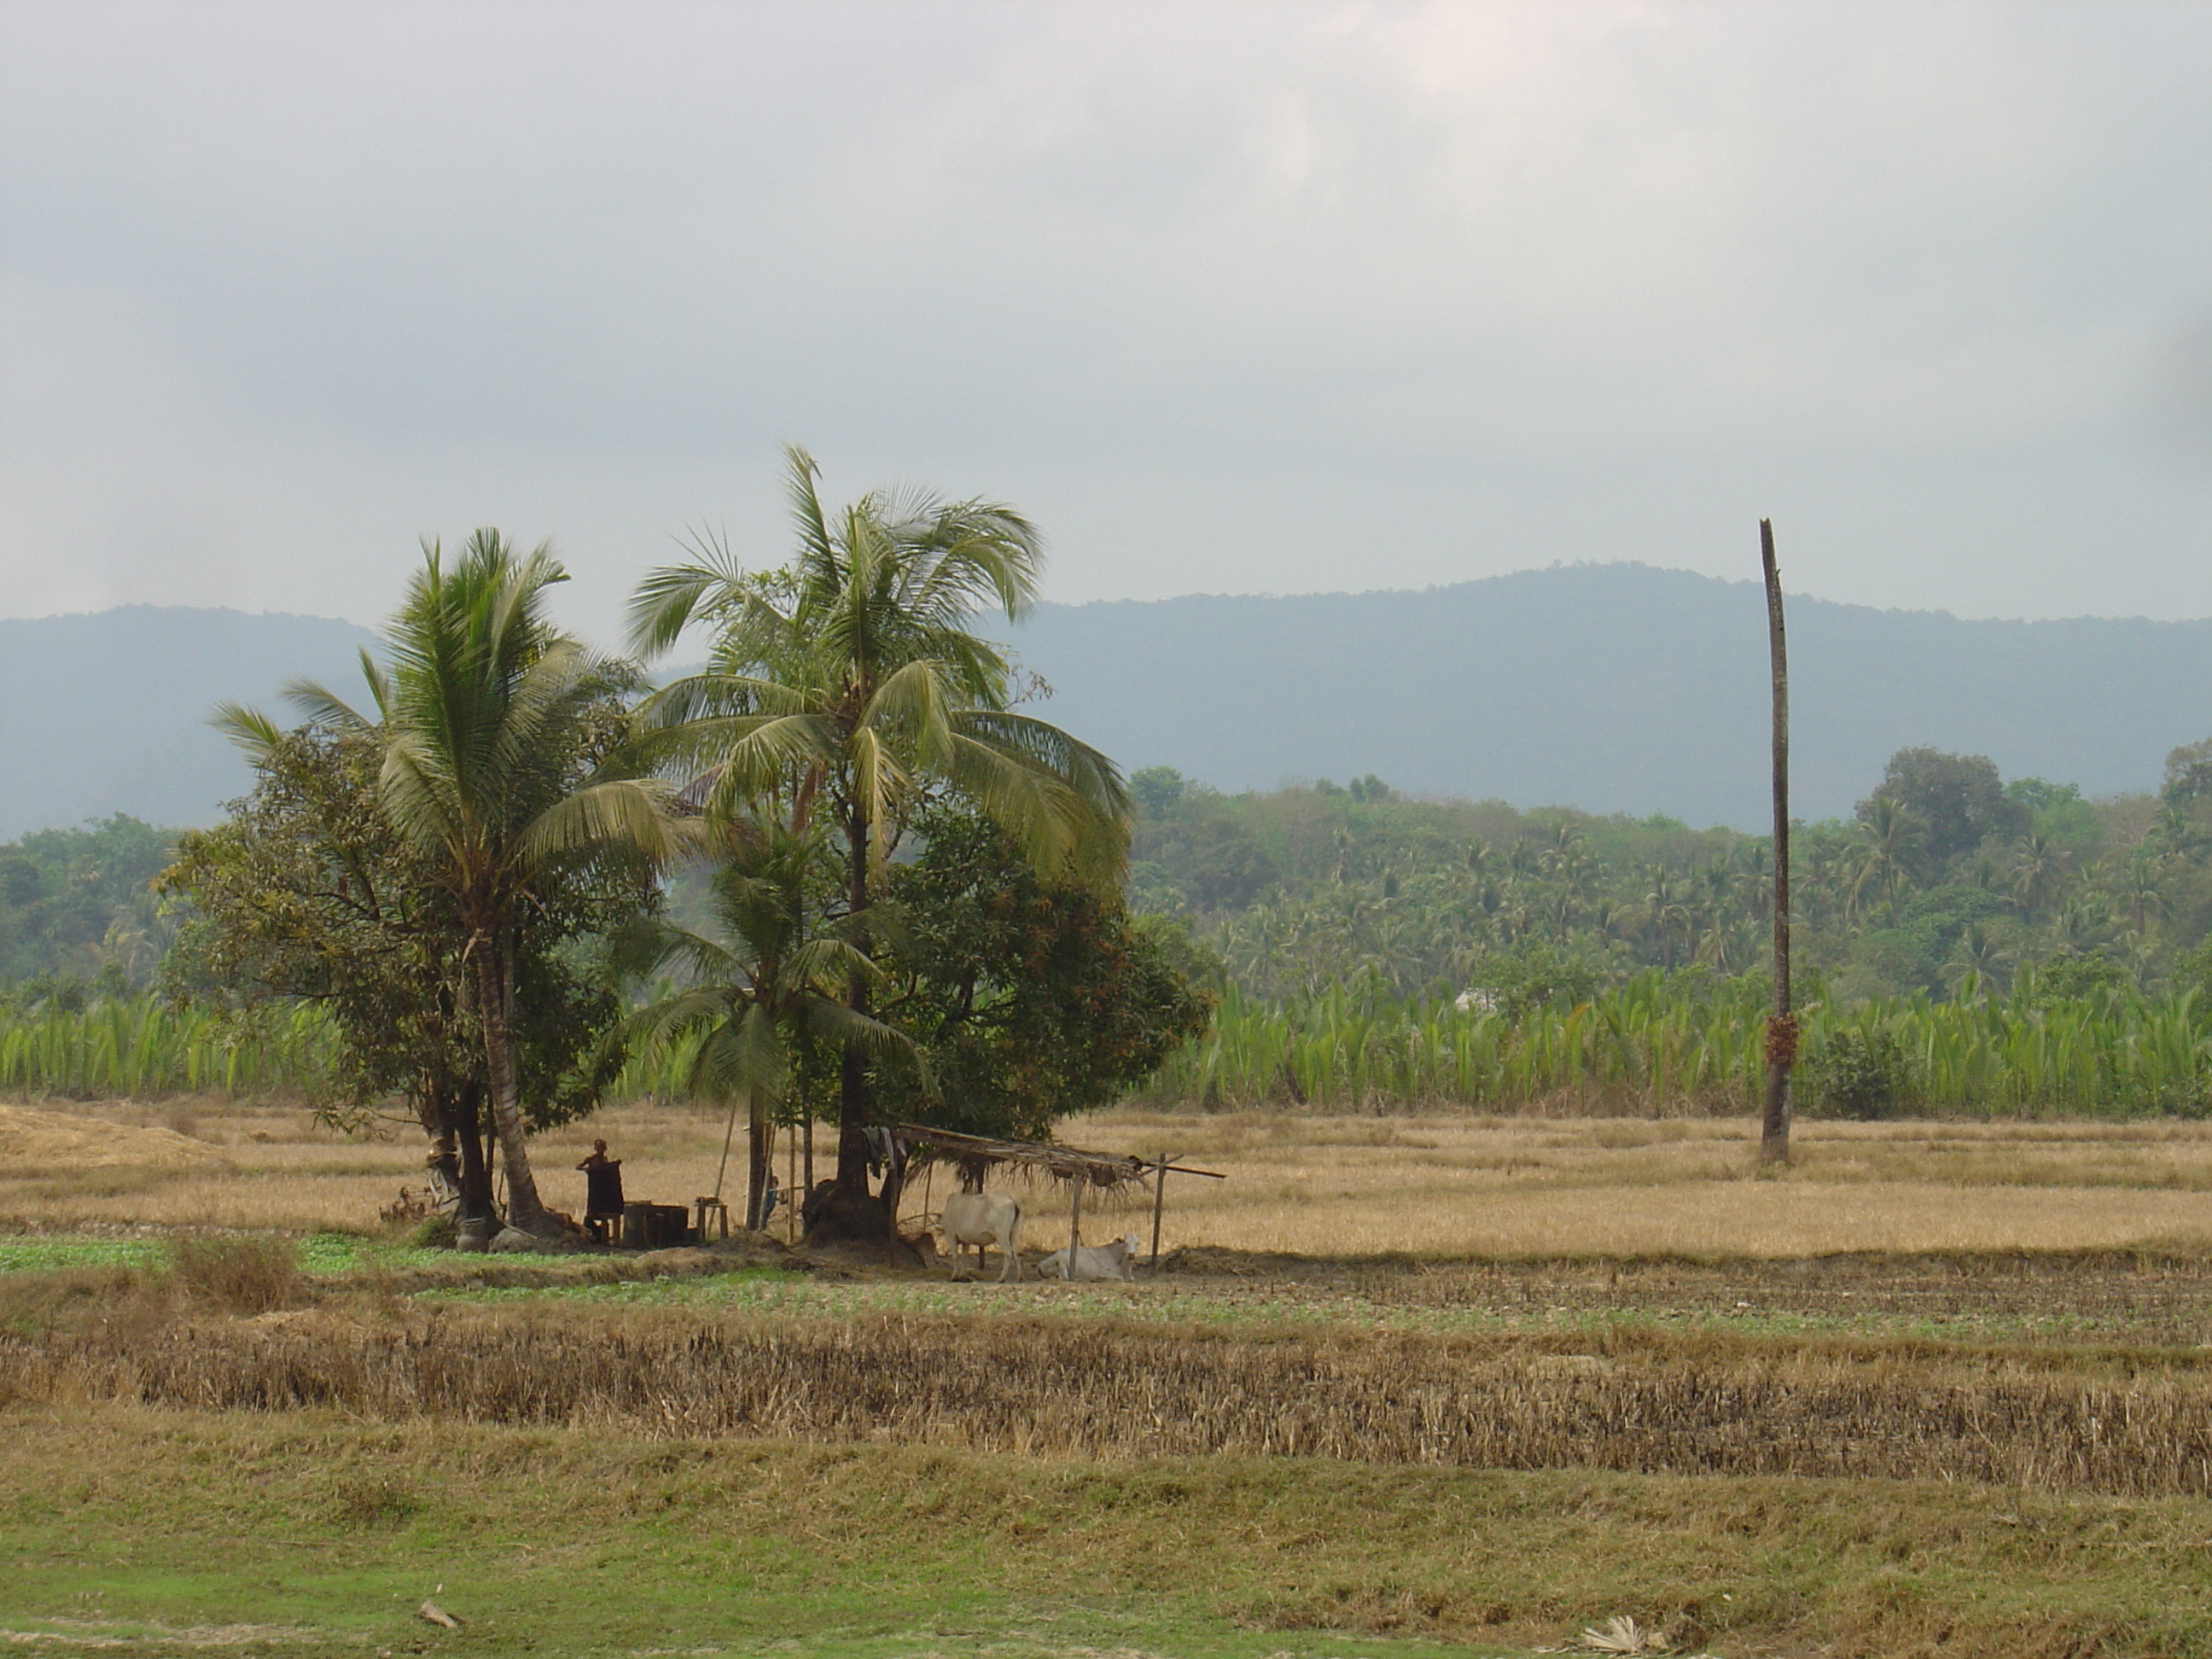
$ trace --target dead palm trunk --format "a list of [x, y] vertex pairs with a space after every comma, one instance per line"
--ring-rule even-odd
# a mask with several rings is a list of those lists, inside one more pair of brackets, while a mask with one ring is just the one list
[[1790, 1086], [1798, 1030], [1791, 1004], [1789, 888], [1788, 727], [1787, 673], [1783, 603], [1771, 520], [1760, 520], [1762, 562], [1767, 604], [1771, 664], [1773, 815], [1772, 1006], [1765, 1036], [1765, 1075], [1759, 1152], [1760, 1162], [1784, 1162], [1788, 1159], [1790, 1119]]

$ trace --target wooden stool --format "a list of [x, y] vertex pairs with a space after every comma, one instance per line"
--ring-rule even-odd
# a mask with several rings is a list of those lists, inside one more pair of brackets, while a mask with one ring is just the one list
[[726, 1241], [730, 1236], [729, 1206], [722, 1201], [711, 1197], [700, 1197], [695, 1200], [694, 1234], [698, 1243], [704, 1246], [708, 1241], [708, 1224], [710, 1217], [716, 1222], [719, 1230], [714, 1237]]

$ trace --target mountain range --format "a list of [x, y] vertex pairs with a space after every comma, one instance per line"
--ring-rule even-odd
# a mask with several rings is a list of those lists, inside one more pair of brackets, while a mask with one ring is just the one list
[[[1375, 774], [1400, 791], [1645, 814], [1758, 830], [1767, 819], [1767, 665], [1764, 597], [1759, 586], [1633, 565], [1559, 567], [1419, 591], [1042, 605], [1012, 633], [1014, 650], [1054, 690], [1036, 709], [1129, 766], [1167, 765], [1225, 791]], [[1840, 816], [1875, 786], [1891, 752], [1913, 744], [1990, 756], [2004, 774], [2077, 783], [2092, 796], [2156, 787], [2166, 751], [2212, 733], [2212, 621], [1990, 621], [1795, 599], [1788, 600], [1794, 809], [1802, 817]], [[0, 839], [119, 811], [167, 825], [210, 823], [250, 781], [246, 767], [204, 719], [224, 699], [279, 708], [278, 687], [300, 674], [350, 688], [368, 630], [331, 618], [129, 605], [106, 613], [0, 621]]]

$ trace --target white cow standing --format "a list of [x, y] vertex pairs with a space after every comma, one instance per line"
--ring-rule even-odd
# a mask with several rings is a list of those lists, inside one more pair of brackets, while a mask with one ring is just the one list
[[1064, 1247], [1044, 1257], [1036, 1267], [1039, 1276], [1066, 1279], [1077, 1282], [1091, 1282], [1112, 1279], [1134, 1280], [1133, 1259], [1142, 1248], [1139, 1237], [1133, 1233], [1097, 1247], [1077, 1246], [1073, 1272], [1069, 1267], [1067, 1249]]
[[986, 1244], [996, 1244], [1005, 1259], [999, 1281], [1019, 1278], [1018, 1237], [1023, 1211], [1018, 1200], [1006, 1195], [979, 1192], [954, 1194], [945, 1200], [939, 1222], [952, 1260], [952, 1279], [965, 1280], [964, 1248], [971, 1244], [975, 1248], [978, 1273], [983, 1267]]

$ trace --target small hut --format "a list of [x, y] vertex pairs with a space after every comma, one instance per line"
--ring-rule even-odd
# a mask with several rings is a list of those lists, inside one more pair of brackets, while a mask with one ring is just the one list
[[957, 1173], [963, 1190], [980, 1190], [993, 1168], [1011, 1166], [1067, 1183], [1071, 1194], [1069, 1261], [1079, 1245], [1082, 1209], [1085, 1190], [1118, 1191], [1151, 1181], [1153, 1197], [1150, 1265], [1158, 1266], [1166, 1176], [1170, 1172], [1225, 1180], [1225, 1174], [1183, 1166], [1170, 1155], [1149, 1160], [1129, 1155], [1090, 1152], [1054, 1142], [1037, 1143], [976, 1136], [919, 1125], [901, 1123], [885, 1126], [880, 1133], [893, 1145], [895, 1158], [910, 1180], [912, 1170], [943, 1164]]

